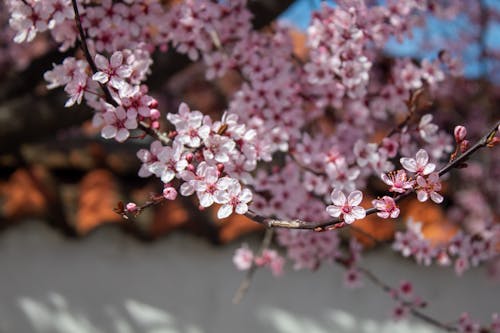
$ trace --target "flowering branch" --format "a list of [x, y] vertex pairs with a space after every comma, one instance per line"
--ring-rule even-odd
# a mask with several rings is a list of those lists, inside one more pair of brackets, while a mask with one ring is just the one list
[[[72, 4], [74, 11], [75, 15], [75, 19], [81, 42], [81, 47], [86, 59], [88, 63], [91, 68], [93, 75], [99, 71], [90, 53], [86, 39], [85, 33], [82, 25], [77, 3], [77, 0], [72, 0]], [[170, 143], [170, 139], [164, 134], [149, 125], [143, 121], [140, 121], [137, 126], [147, 134], [155, 139], [160, 141], [165, 145]], [[112, 105], [117, 106], [117, 104], [110, 92], [104, 84], [99, 82], [99, 84], [105, 95], [105, 98], [108, 103]]]
[[[327, 221], [307, 221], [299, 219], [287, 220], [277, 219], [260, 215], [252, 211], [248, 211], [245, 216], [254, 221], [262, 224], [269, 228], [305, 229], [320, 231], [342, 228], [346, 225], [342, 216], [331, 219]], [[452, 169], [460, 165], [478, 150], [490, 144], [493, 138], [498, 131], [500, 124], [500, 119], [486, 134], [471, 147], [457, 158], [447, 164], [438, 171], [439, 177], [447, 173]], [[394, 198], [394, 202], [398, 202], [405, 198], [416, 190], [412, 188]], [[372, 207], [365, 211], [367, 216], [378, 212], [378, 208]]]

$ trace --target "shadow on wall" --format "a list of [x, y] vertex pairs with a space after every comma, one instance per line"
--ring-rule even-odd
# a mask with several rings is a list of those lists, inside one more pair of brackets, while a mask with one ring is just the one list
[[[273, 307], [263, 307], [257, 313], [258, 321], [267, 324], [272, 332], [283, 333], [328, 333], [332, 332], [347, 333], [377, 333], [381, 332], [390, 333], [434, 333], [434, 329], [422, 324], [411, 323], [406, 321], [394, 322], [389, 320], [380, 322], [370, 319], [361, 319], [345, 311], [331, 309], [326, 311], [321, 322], [310, 318]], [[36, 333], [104, 333], [109, 331], [92, 323], [85, 314], [71, 308], [67, 301], [62, 295], [53, 292], [49, 294], [46, 300], [38, 300], [24, 296], [18, 300], [18, 305], [31, 324]], [[125, 301], [123, 307], [103, 306], [103, 313], [112, 328], [111, 332], [120, 333], [142, 332], [147, 333], [205, 333], [203, 329], [193, 324], [180, 322], [171, 314], [161, 309], [135, 300], [130, 299]], [[240, 329], [245, 332], [245, 327]]]
[[396, 322], [391, 320], [383, 321], [377, 321], [370, 319], [361, 319], [345, 311], [331, 309], [326, 311], [323, 316], [325, 320], [321, 323], [315, 320], [275, 308], [265, 308], [260, 311], [258, 316], [263, 322], [267, 322], [276, 332], [283, 333], [301, 333], [305, 332], [312, 333], [329, 333], [333, 332], [350, 333], [409, 333], [435, 333], [436, 330], [426, 325], [404, 320]]
[[[109, 332], [108, 330], [98, 327], [89, 320], [86, 315], [72, 309], [64, 297], [57, 293], [50, 293], [46, 300], [41, 301], [26, 297], [21, 298], [17, 301], [19, 306], [31, 324], [35, 332], [40, 333], [94, 333]], [[112, 306], [103, 306], [103, 312], [116, 333], [130, 333], [134, 332], [155, 333], [203, 333], [204, 331], [195, 325], [188, 323], [180, 323], [174, 316], [163, 310], [134, 300], [125, 300], [123, 308], [119, 308]]]

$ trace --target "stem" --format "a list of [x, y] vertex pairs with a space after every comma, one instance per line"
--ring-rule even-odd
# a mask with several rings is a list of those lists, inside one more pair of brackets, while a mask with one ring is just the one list
[[[239, 304], [248, 290], [251, 284], [252, 279], [257, 270], [258, 266], [253, 261], [251, 267], [249, 268], [245, 277], [242, 281], [232, 300], [233, 304]], [[272, 238], [274, 234], [274, 229], [267, 228], [258, 253], [262, 254], [263, 251], [269, 248]]]

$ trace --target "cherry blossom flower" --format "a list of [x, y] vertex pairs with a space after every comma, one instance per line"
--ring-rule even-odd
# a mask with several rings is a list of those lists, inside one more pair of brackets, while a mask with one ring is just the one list
[[283, 274], [283, 269], [284, 261], [283, 257], [280, 256], [277, 251], [269, 249], [264, 249], [261, 255], [255, 258], [255, 264], [261, 267], [265, 266], [270, 268], [274, 276], [279, 276]]
[[355, 288], [359, 288], [363, 286], [363, 282], [361, 279], [361, 273], [358, 269], [354, 268], [349, 268], [344, 274], [343, 281], [344, 285], [348, 288], [354, 289]]
[[219, 219], [225, 218], [232, 214], [234, 210], [238, 214], [245, 214], [248, 210], [248, 204], [252, 199], [252, 192], [247, 188], [242, 189], [240, 184], [236, 179], [231, 179], [231, 180], [227, 187], [227, 190], [221, 194], [220, 198], [218, 198], [218, 203], [224, 204], [219, 208], [217, 215]]
[[432, 163], [428, 163], [429, 159], [428, 153], [424, 149], [420, 149], [417, 153], [415, 159], [411, 158], [404, 157], [400, 159], [400, 162], [405, 169], [418, 175], [423, 175], [421, 176], [427, 175], [434, 171], [436, 166]]
[[109, 60], [105, 57], [99, 54], [95, 55], [95, 63], [99, 71], [95, 73], [92, 77], [93, 80], [104, 84], [108, 83], [112, 87], [119, 90], [123, 88], [125, 84], [125, 79], [131, 76], [132, 70], [128, 65], [123, 63], [123, 53], [119, 51], [114, 52]]
[[129, 130], [137, 128], [137, 120], [134, 118], [128, 118], [125, 110], [120, 105], [116, 108], [110, 107], [108, 111], [103, 114], [103, 120], [106, 125], [102, 128], [101, 133], [102, 137], [108, 139], [115, 138], [119, 142], [124, 142], [128, 138], [130, 134]]
[[410, 313], [410, 309], [405, 305], [402, 303], [398, 303], [392, 310], [391, 317], [396, 321], [402, 320], [406, 318], [407, 318]]
[[334, 205], [329, 205], [326, 209], [329, 215], [334, 217], [338, 217], [342, 215], [344, 221], [349, 224], [354, 222], [357, 219], [361, 219], [366, 216], [366, 212], [361, 206], [357, 206], [361, 203], [363, 196], [362, 192], [358, 190], [351, 192], [347, 198], [343, 192], [338, 190], [334, 190], [331, 194], [331, 199]]
[[430, 196], [431, 200], [438, 204], [442, 202], [443, 198], [437, 191], [441, 191], [441, 184], [439, 180], [439, 176], [437, 172], [433, 172], [426, 178], [422, 176], [417, 176], [417, 197], [420, 202], [425, 202]]
[[396, 218], [399, 216], [400, 210], [397, 206], [393, 198], [392, 198], [388, 196], [385, 196], [380, 199], [374, 200], [372, 201], [372, 205], [378, 210], [377, 215], [382, 218], [386, 219], [390, 217], [392, 218]]
[[381, 174], [381, 179], [388, 185], [392, 187], [388, 191], [399, 193], [403, 193], [408, 190], [413, 188], [415, 181], [407, 179], [407, 175], [405, 171], [400, 169], [396, 172], [392, 172], [388, 174]]
[[254, 260], [254, 255], [251, 249], [249, 249], [247, 245], [244, 243], [241, 247], [236, 250], [234, 255], [233, 258], [233, 262], [234, 264], [238, 270], [243, 271], [250, 269]]
[[438, 126], [436, 124], [432, 123], [433, 116], [430, 114], [425, 114], [421, 119], [418, 126], [420, 135], [426, 142], [432, 143], [434, 137], [438, 130]]
[[163, 183], [168, 183], [173, 180], [176, 175], [184, 170], [188, 166], [188, 162], [182, 155], [184, 151], [183, 146], [179, 141], [175, 140], [174, 141], [171, 146], [164, 147], [160, 148], [158, 153], [156, 156], [157, 161], [153, 162], [149, 167], [149, 171], [153, 173], [158, 177], [160, 177]]

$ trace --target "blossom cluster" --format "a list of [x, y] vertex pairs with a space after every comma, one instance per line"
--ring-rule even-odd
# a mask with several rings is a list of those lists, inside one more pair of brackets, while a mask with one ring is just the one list
[[274, 276], [279, 276], [283, 274], [284, 258], [278, 254], [277, 250], [264, 249], [260, 255], [255, 255], [252, 250], [248, 248], [249, 247], [245, 244], [236, 250], [233, 258], [233, 262], [237, 269], [243, 271], [249, 270], [253, 266], [251, 265], [256, 265], [258, 267], [264, 267], [269, 268]]
[[433, 244], [423, 235], [421, 223], [409, 220], [407, 223], [407, 229], [403, 232], [396, 232], [393, 247], [394, 250], [401, 253], [405, 257], [414, 257], [418, 264], [423, 264], [428, 266], [435, 262], [439, 265], [445, 266], [453, 264], [457, 275], [461, 275], [471, 267], [474, 267], [497, 256], [497, 252], [496, 247], [500, 241], [499, 225], [493, 225], [483, 230], [480, 234], [472, 235], [464, 233], [460, 231], [446, 244]]

